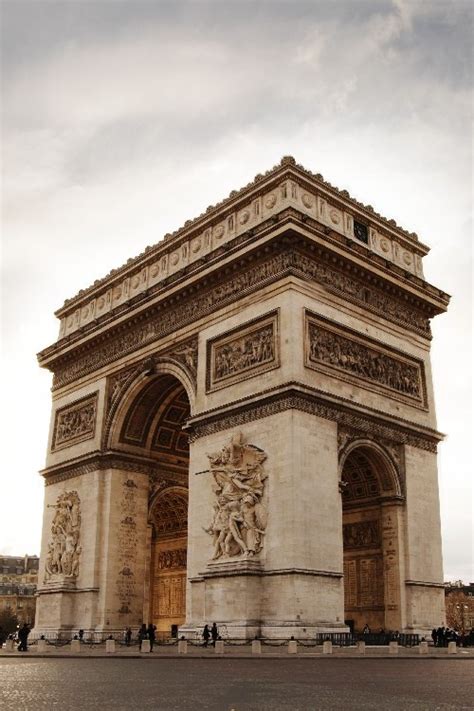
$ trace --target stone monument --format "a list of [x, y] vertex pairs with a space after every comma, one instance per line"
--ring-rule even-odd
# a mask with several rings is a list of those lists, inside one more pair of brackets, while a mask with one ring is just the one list
[[430, 363], [430, 318], [445, 311], [450, 297], [424, 280], [422, 260], [429, 250], [418, 238], [285, 156], [281, 163], [180, 229], [70, 299], [56, 313], [61, 326], [57, 342], [39, 353], [39, 363], [54, 373], [52, 411], [46, 468], [42, 472], [46, 487], [36, 632], [69, 635], [79, 628], [104, 635], [152, 622], [161, 636], [199, 634], [204, 624], [215, 622], [227, 637], [309, 638], [316, 633], [371, 627], [425, 633], [445, 618], [436, 455], [442, 435], [437, 433]]

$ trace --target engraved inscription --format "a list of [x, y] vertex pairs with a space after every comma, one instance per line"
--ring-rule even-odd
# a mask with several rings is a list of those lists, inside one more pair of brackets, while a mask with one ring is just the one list
[[80, 400], [73, 404], [60, 409], [56, 413], [53, 435], [53, 441], [52, 448], [57, 449], [70, 446], [77, 443], [93, 437], [95, 432], [98, 394], [96, 392], [93, 396], [89, 396]]
[[273, 314], [253, 322], [245, 328], [240, 327], [208, 343], [208, 366], [207, 381], [208, 389], [220, 388], [240, 380], [274, 368], [279, 366], [278, 345], [278, 313], [274, 312]]
[[305, 359], [307, 366], [315, 369], [328, 368], [337, 370], [345, 377], [349, 376], [358, 381], [364, 381], [371, 387], [381, 388], [394, 394], [399, 398], [406, 399], [420, 405], [425, 405], [423, 368], [422, 363], [406, 356], [396, 354], [387, 348], [374, 346], [372, 340], [355, 334], [322, 319], [306, 314], [307, 337]]
[[137, 586], [135, 575], [135, 565], [138, 552], [137, 517], [137, 485], [133, 479], [129, 478], [124, 482], [120, 502], [120, 523], [118, 531], [118, 548], [119, 552], [116, 588], [120, 614], [129, 614], [133, 612], [134, 602], [138, 599]]

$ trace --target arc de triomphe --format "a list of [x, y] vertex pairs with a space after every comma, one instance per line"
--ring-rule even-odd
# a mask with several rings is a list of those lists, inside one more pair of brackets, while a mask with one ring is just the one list
[[318, 632], [370, 627], [424, 633], [445, 619], [436, 456], [438, 442], [430, 365], [430, 318], [445, 311], [450, 297], [424, 280], [422, 262], [429, 249], [411, 234], [286, 157], [278, 165], [180, 229], [69, 300], [56, 313], [61, 326], [57, 342], [39, 353], [39, 363], [54, 372], [52, 413], [45, 476], [46, 492], [36, 632], [68, 635], [80, 628], [107, 634], [152, 621], [161, 633], [193, 633], [214, 620], [232, 637], [308, 637]]

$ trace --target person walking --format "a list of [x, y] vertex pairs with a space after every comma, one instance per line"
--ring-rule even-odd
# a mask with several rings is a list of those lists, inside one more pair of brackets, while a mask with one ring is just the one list
[[216, 624], [214, 621], [211, 628], [211, 631], [212, 643], [214, 647], [216, 642], [219, 637], [218, 629]]
[[147, 637], [147, 630], [146, 625], [147, 624], [143, 623], [140, 628], [138, 633], [139, 651], [141, 651], [142, 645], [143, 639], [144, 641]]
[[154, 651], [153, 650], [154, 643], [156, 638], [156, 627], [151, 623], [150, 623], [147, 630], [147, 635], [150, 642], [150, 652]]
[[24, 652], [28, 651], [27, 645], [27, 641], [30, 630], [26, 622], [25, 622], [18, 632], [18, 636], [20, 643], [18, 647], [18, 651]]
[[205, 624], [202, 634], [203, 639], [204, 641], [202, 646], [207, 647], [211, 635], [208, 624]]
[[132, 631], [130, 627], [127, 627], [125, 631], [124, 637], [126, 646], [129, 647], [131, 643], [132, 633]]
[[436, 628], [433, 628], [431, 635], [432, 640], [435, 647], [437, 646], [438, 632]]

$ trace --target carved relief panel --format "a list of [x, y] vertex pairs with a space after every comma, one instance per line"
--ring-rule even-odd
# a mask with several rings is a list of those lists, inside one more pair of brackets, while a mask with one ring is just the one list
[[213, 560], [224, 558], [232, 558], [237, 556], [252, 557], [258, 554], [263, 547], [267, 516], [267, 508], [262, 502], [267, 474], [264, 470], [263, 463], [267, 456], [262, 450], [253, 445], [244, 443], [241, 433], [236, 433], [228, 445], [219, 452], [208, 456], [210, 463], [210, 471], [214, 477], [213, 489], [215, 497], [213, 519], [206, 531], [213, 539]]
[[239, 327], [208, 342], [207, 347], [207, 390], [212, 391], [275, 368], [279, 366], [279, 314], [277, 310], [261, 318], [257, 319], [249, 323], [244, 327]]
[[386, 346], [374, 340], [326, 319], [305, 311], [305, 366], [329, 374], [418, 407], [426, 408], [426, 393], [424, 367], [421, 361]]
[[94, 437], [95, 431], [97, 411], [98, 391], [56, 411], [52, 442], [52, 450], [56, 450], [71, 446], [80, 442]]
[[81, 520], [80, 499], [77, 491], [68, 491], [58, 496], [55, 504], [50, 504], [47, 508], [54, 508], [55, 512], [51, 527], [51, 536], [48, 548], [44, 578], [45, 582], [56, 582], [65, 578], [71, 581], [78, 577], [81, 552], [80, 538]]

